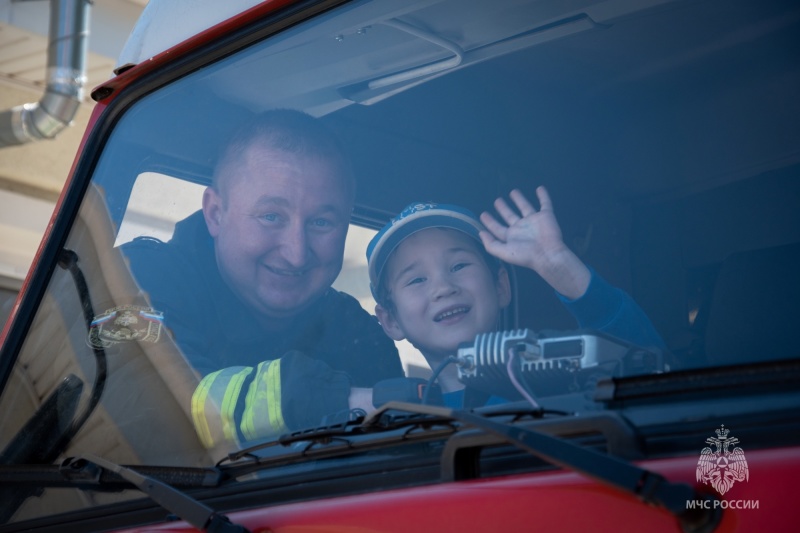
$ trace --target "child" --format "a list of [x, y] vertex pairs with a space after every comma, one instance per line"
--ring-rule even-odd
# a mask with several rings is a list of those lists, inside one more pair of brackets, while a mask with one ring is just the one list
[[[642, 346], [663, 347], [663, 342], [644, 313], [626, 293], [611, 286], [591, 270], [565, 245], [546, 190], [540, 186], [536, 191], [540, 206], [538, 211], [518, 189], [509, 194], [517, 210], [513, 210], [504, 199], [497, 199], [494, 205], [503, 222], [484, 212], [479, 219], [468, 210], [457, 206], [427, 203], [411, 204], [380, 231], [369, 244], [367, 254], [371, 287], [377, 303], [375, 312], [388, 336], [395, 340], [408, 339], [425, 357], [431, 367], [435, 368], [456, 352], [460, 343], [473, 340], [477, 334], [497, 329], [502, 310], [512, 301], [509, 275], [502, 262], [534, 270], [553, 288], [578, 321], [580, 327], [600, 330]], [[463, 398], [463, 385], [459, 382], [455, 365], [448, 365], [438, 377], [446, 405], [459, 406]]]

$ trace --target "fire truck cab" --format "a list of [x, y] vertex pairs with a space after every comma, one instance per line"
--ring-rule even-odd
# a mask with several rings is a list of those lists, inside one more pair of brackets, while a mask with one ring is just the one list
[[[794, 337], [800, 280], [800, 6], [781, 0], [248, 0], [215, 2], [150, 0], [124, 48], [113, 77], [91, 92], [97, 105], [52, 220], [0, 341], [0, 531], [464, 531], [793, 531], [794, 481], [800, 477], [800, 356]], [[333, 289], [359, 306], [358, 318], [380, 331], [367, 258], [370, 239], [409, 205], [453, 204], [510, 224], [521, 216], [553, 209], [562, 241], [606, 292], [566, 297], [535, 271], [507, 261], [509, 301], [495, 327], [466, 339], [439, 365], [426, 358], [419, 341], [380, 339], [397, 349], [398, 377], [418, 391], [435, 391], [448, 367], [474, 401], [453, 406], [397, 386], [367, 409], [331, 412], [275, 434], [239, 426], [242, 408], [230, 394], [218, 404], [219, 428], [199, 424], [197, 401], [210, 372], [193, 358], [196, 349], [225, 359], [214, 371], [258, 368], [215, 351], [219, 335], [246, 336], [252, 333], [221, 304], [181, 311], [173, 292], [211, 294], [212, 287], [188, 274], [173, 281], [154, 255], [146, 277], [130, 252], [133, 243], [188, 242], [189, 253], [218, 253], [202, 213], [229, 140], [253, 117], [276, 109], [301, 112], [337, 137], [352, 170], [355, 202], [345, 221], [347, 236]], [[308, 241], [330, 223], [320, 215], [296, 234]], [[313, 324], [294, 323], [304, 341], [326, 343]], [[270, 225], [281, 220], [279, 211], [236, 213]], [[315, 382], [292, 381], [295, 394], [321, 396]], [[240, 246], [257, 246], [261, 233], [239, 233]], [[608, 304], [612, 296], [635, 306], [634, 316]], [[264, 362], [285, 360], [272, 345], [264, 345]], [[334, 360], [368, 368], [345, 349]], [[531, 202], [530, 210], [513, 200], [515, 189]], [[164, 295], [143, 280], [147, 277], [168, 286]], [[196, 222], [197, 240], [186, 234], [187, 220]], [[496, 199], [522, 211], [504, 214]], [[465, 315], [482, 302], [457, 307]], [[321, 360], [312, 348], [303, 357]]]

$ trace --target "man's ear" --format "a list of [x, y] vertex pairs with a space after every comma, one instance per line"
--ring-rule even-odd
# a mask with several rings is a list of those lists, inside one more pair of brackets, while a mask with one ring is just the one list
[[377, 304], [375, 308], [375, 312], [385, 333], [392, 339], [396, 341], [404, 340], [406, 337], [404, 332], [396, 320], [391, 312], [379, 304]]
[[217, 237], [220, 231], [220, 225], [223, 212], [223, 200], [218, 191], [211, 187], [207, 187], [203, 195], [202, 208], [204, 216], [209, 232], [212, 237]]
[[512, 296], [511, 291], [511, 287], [509, 275], [507, 270], [504, 266], [500, 266], [497, 275], [496, 287], [498, 298], [498, 302], [501, 309], [504, 308], [510, 304]]

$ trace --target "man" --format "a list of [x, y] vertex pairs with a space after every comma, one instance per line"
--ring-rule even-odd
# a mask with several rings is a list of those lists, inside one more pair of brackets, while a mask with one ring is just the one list
[[191, 401], [196, 431], [208, 447], [273, 436], [285, 431], [319, 424], [323, 415], [351, 408], [379, 380], [403, 376], [395, 345], [386, 338], [376, 320], [363, 310], [355, 299], [330, 287], [342, 268], [345, 239], [354, 199], [354, 177], [337, 139], [318, 120], [297, 111], [277, 110], [255, 116], [235, 133], [216, 164], [212, 185], [204, 192], [202, 210], [178, 223], [173, 237], [167, 244], [150, 238], [137, 239], [125, 247], [135, 277], [150, 296], [153, 307], [164, 313], [164, 321], [187, 359], [203, 377]]

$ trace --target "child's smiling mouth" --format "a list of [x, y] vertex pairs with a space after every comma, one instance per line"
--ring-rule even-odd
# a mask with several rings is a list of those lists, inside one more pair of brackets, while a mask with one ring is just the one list
[[440, 313], [434, 317], [434, 321], [437, 322], [445, 321], [454, 317], [468, 313], [470, 311], [470, 307], [464, 306], [459, 306], [448, 309]]

